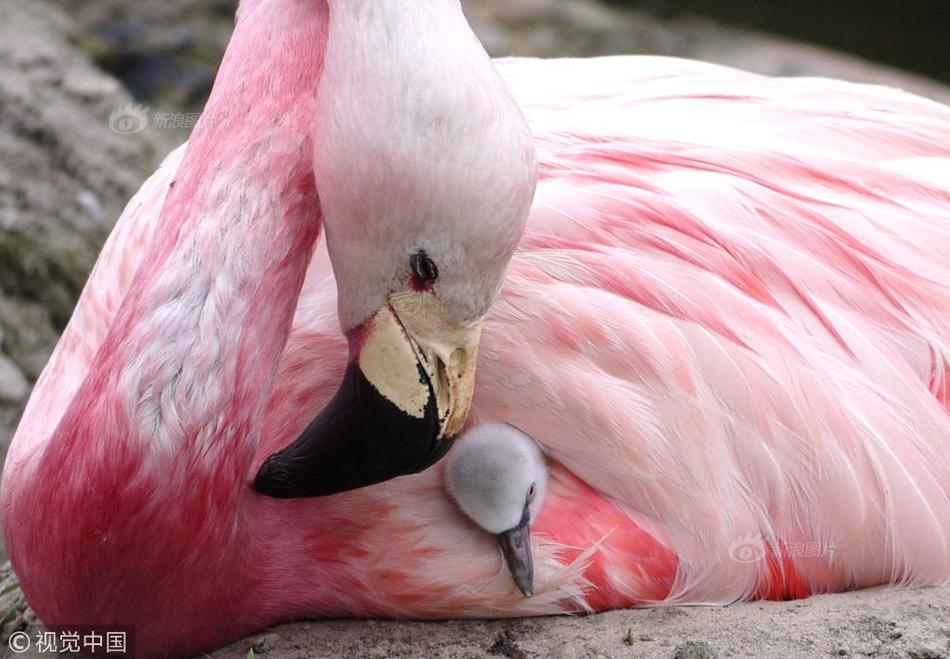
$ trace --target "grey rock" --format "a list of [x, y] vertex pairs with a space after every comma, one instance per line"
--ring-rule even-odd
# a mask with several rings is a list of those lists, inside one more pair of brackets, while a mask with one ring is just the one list
[[6, 356], [0, 353], [0, 403], [19, 403], [24, 401], [29, 393], [30, 386], [26, 378], [17, 366]]
[[252, 638], [250, 641], [251, 646], [256, 653], [266, 653], [275, 649], [280, 644], [280, 636], [275, 633], [266, 633]]
[[0, 565], [0, 616], [0, 647], [6, 648], [9, 637], [13, 632], [24, 632], [31, 631], [36, 624], [36, 616], [29, 608], [16, 576], [13, 572], [9, 562]]
[[707, 641], [695, 641], [691, 640], [677, 646], [674, 650], [673, 655], [674, 659], [716, 659], [718, 654]]
[[590, 651], [584, 642], [579, 640], [575, 640], [562, 645], [555, 650], [553, 655], [555, 659], [586, 659], [591, 656]]
[[704, 60], [771, 76], [819, 76], [897, 87], [950, 104], [950, 88], [933, 80], [816, 46], [720, 24], [707, 19], [692, 17], [660, 21], [636, 10], [615, 8], [594, 0], [523, 0], [517, 3], [504, 0], [462, 0], [473, 26], [492, 55], [557, 57], [641, 54], [683, 57]]
[[[461, 0], [469, 20], [491, 54], [551, 57], [626, 54], [654, 54], [702, 59], [770, 75], [793, 76], [823, 76], [894, 86], [950, 103], [950, 89], [929, 79], [818, 47], [692, 17], [661, 21], [641, 11], [614, 7], [597, 0]], [[135, 3], [112, 0], [78, 3], [71, 0], [56, 0], [75, 15], [74, 38], [105, 68], [118, 73], [139, 98], [156, 106], [199, 111], [232, 28], [236, 0], [140, 0]]]
[[56, 6], [41, 0], [14, 0], [0, 3], [0, 235], [0, 375], [0, 454], [6, 449], [31, 384], [39, 374], [68, 318], [101, 246], [122, 208], [157, 162], [174, 145], [175, 137], [147, 128], [138, 133], [121, 135], [110, 129], [110, 114], [133, 100], [115, 79], [103, 73], [64, 36], [76, 28], [71, 18]]

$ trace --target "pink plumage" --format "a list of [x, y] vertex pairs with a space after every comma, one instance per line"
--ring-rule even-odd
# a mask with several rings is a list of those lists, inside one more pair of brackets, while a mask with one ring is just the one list
[[[346, 342], [338, 331], [336, 286], [319, 228], [313, 181], [298, 157], [307, 141], [252, 155], [239, 147], [275, 122], [303, 121], [305, 110], [287, 102], [320, 68], [254, 84], [226, 62], [219, 93], [266, 89], [254, 118], [233, 117], [214, 98], [189, 148], [175, 151], [130, 203], [105, 248], [53, 358], [37, 385], [4, 467], [1, 511], [6, 545], [29, 601], [47, 624], [136, 624], [138, 649], [145, 655], [193, 654], [283, 619], [318, 616], [501, 617], [672, 603], [723, 603], [759, 597], [783, 598], [883, 584], [930, 585], [950, 578], [950, 109], [898, 91], [822, 80], [771, 79], [706, 64], [663, 58], [629, 57], [591, 60], [503, 60], [496, 64], [528, 118], [539, 150], [540, 180], [529, 223], [498, 300], [485, 320], [472, 420], [509, 420], [535, 438], [551, 461], [551, 483], [544, 509], [535, 524], [536, 596], [525, 600], [506, 579], [492, 539], [463, 518], [444, 492], [440, 467], [365, 489], [321, 499], [281, 501], [258, 496], [246, 486], [265, 457], [291, 441], [330, 397], [346, 363]], [[245, 227], [223, 225], [214, 168], [221, 157], [259, 170], [281, 206]], [[192, 296], [202, 297], [200, 331], [178, 338], [194, 350], [183, 368], [150, 347], [149, 332], [177, 320]], [[284, 52], [320, 47], [322, 15], [286, 15]], [[198, 203], [208, 207], [205, 223], [189, 223], [187, 209]], [[204, 259], [222, 258], [230, 268], [211, 276]], [[161, 398], [165, 380], [178, 382], [174, 401]]]

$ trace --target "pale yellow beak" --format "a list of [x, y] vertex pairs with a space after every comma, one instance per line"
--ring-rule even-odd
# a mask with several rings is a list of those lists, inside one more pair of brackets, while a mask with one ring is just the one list
[[419, 363], [426, 371], [435, 391], [441, 428], [440, 438], [452, 438], [462, 430], [471, 406], [474, 389], [478, 346], [481, 328], [480, 321], [463, 327], [450, 320], [434, 296], [409, 293], [395, 293], [390, 298], [390, 306], [414, 349]]
[[424, 470], [444, 456], [463, 427], [472, 403], [480, 323], [462, 326], [452, 321], [433, 294], [408, 292], [391, 294], [386, 304], [350, 337], [352, 359], [335, 397], [292, 444], [270, 456], [258, 472], [253, 488], [262, 494], [283, 498], [323, 496], [378, 483], [395, 477]]

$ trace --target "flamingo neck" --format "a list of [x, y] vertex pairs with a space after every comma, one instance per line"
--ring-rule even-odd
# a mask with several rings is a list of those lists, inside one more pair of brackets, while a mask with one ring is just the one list
[[[90, 407], [108, 405], [119, 408], [118, 438], [101, 438], [101, 442], [126, 442], [167, 456], [193, 445], [210, 458], [221, 459], [221, 451], [241, 453], [245, 466], [250, 460], [279, 355], [283, 349], [304, 276], [322, 220], [312, 171], [311, 120], [323, 65], [327, 28], [326, 5], [310, 0], [285, 0], [279, 9], [261, 1], [242, 14], [209, 101], [169, 193], [153, 241], [73, 407], [75, 415], [102, 420]], [[68, 413], [61, 428], [71, 426]], [[234, 478], [246, 477], [236, 468]]]
[[[311, 138], [313, 105], [320, 87], [327, 36], [327, 7], [316, 0], [261, 0], [241, 16], [210, 99], [155, 226], [154, 237], [107, 334], [58, 425], [30, 469], [36, 510], [58, 511], [57, 515], [24, 515], [16, 518], [19, 530], [10, 551], [44, 620], [66, 624], [75, 610], [90, 619], [138, 623], [137, 643], [156, 648], [165, 629], [181, 627], [202, 615], [206, 636], [189, 639], [191, 646], [211, 646], [237, 615], [238, 603], [221, 605], [214, 592], [249, 592], [261, 578], [246, 542], [249, 533], [240, 509], [278, 359], [284, 347], [304, 275], [321, 227], [321, 212], [313, 178]], [[186, 591], [185, 604], [159, 626], [147, 626], [153, 601], [169, 601]], [[52, 549], [44, 554], [32, 553], [31, 541], [46, 536]]]

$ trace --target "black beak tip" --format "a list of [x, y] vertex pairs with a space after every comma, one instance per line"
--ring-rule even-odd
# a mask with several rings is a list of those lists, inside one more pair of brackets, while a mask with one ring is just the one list
[[275, 498], [299, 498], [331, 495], [382, 482], [402, 475], [419, 472], [438, 461], [451, 446], [454, 438], [440, 438], [441, 428], [434, 390], [429, 384], [429, 400], [421, 418], [410, 415], [380, 394], [367, 379], [355, 362], [351, 362], [336, 395], [294, 442], [271, 455], [261, 466], [253, 482], [253, 489], [260, 494]]

